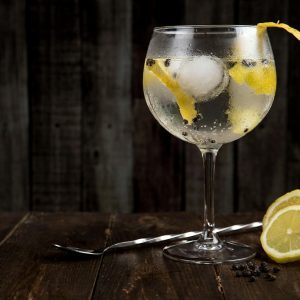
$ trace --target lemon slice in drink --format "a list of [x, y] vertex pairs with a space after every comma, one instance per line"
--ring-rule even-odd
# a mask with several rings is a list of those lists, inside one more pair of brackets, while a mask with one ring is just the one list
[[270, 221], [270, 220], [276, 213], [282, 209], [292, 205], [300, 205], [300, 190], [298, 189], [290, 192], [280, 197], [271, 204], [267, 210], [267, 211], [263, 219], [263, 229], [265, 230]]
[[288, 206], [278, 211], [270, 220], [267, 226], [263, 232], [260, 239], [263, 248], [269, 257], [275, 261], [279, 263], [283, 263], [295, 261], [300, 260], [300, 205], [291, 205], [293, 206]]
[[193, 120], [197, 115], [197, 112], [195, 108], [195, 99], [190, 95], [183, 90], [180, 86], [176, 79], [175, 80], [167, 70], [164, 64], [163, 60], [159, 59], [153, 60], [155, 59], [147, 59], [145, 68], [154, 75], [155, 75], [157, 79], [169, 89], [175, 97], [181, 114], [182, 118], [188, 122], [188, 124], [192, 124]]
[[229, 74], [234, 81], [240, 85], [245, 84], [252, 88], [256, 95], [262, 95], [260, 94], [268, 95], [274, 95], [276, 90], [276, 73], [275, 69], [274, 64], [270, 64], [258, 63], [256, 61], [254, 66], [248, 66], [245, 64], [238, 62], [229, 70]]

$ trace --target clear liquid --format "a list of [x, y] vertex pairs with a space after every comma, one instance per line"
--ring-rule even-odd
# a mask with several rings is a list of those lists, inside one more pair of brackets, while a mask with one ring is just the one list
[[[185, 68], [185, 64], [190, 63], [195, 57], [190, 58], [175, 58], [169, 59], [168, 66], [164, 68], [166, 75], [172, 77], [172, 80], [179, 82], [179, 86], [184, 90], [186, 94], [190, 94], [195, 100], [194, 106], [196, 115], [191, 122], [187, 122], [183, 117], [174, 91], [165, 84], [145, 63], [144, 74], [144, 91], [147, 103], [153, 115], [164, 128], [177, 137], [185, 141], [205, 147], [214, 147], [218, 144], [222, 144], [230, 142], [240, 138], [256, 127], [259, 122], [263, 119], [271, 107], [275, 95], [257, 91], [252, 87], [256, 85], [255, 79], [250, 82], [250, 86], [246, 83], [240, 84], [229, 75], [229, 70], [238, 62], [217, 58], [218, 68], [220, 65], [223, 69], [222, 83], [218, 82], [220, 75], [216, 73], [217, 80], [213, 79], [210, 83], [208, 76], [216, 76], [210, 70], [206, 71], [202, 69], [202, 75], [191, 69], [191, 74], [189, 74], [189, 69]], [[258, 61], [251, 61], [248, 67], [249, 60], [244, 59], [243, 64], [239, 61], [242, 71], [249, 77], [247, 72], [257, 69], [250, 69], [258, 66], [262, 66], [262, 60]], [[162, 65], [168, 58], [154, 58], [153, 61]], [[273, 61], [264, 61], [263, 63], [268, 65], [275, 69]], [[203, 77], [201, 83], [197, 84], [197, 76]], [[181, 77], [180, 71], [184, 73]], [[187, 77], [191, 75], [191, 80]]]

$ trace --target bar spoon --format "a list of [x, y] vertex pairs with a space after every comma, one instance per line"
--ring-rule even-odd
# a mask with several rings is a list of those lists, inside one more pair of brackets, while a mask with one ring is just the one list
[[[150, 238], [141, 238], [133, 240], [121, 242], [116, 243], [107, 247], [98, 249], [87, 249], [79, 248], [71, 246], [65, 246], [58, 244], [53, 244], [54, 247], [70, 252], [79, 254], [95, 256], [100, 256], [112, 250], [121, 249], [126, 249], [133, 248], [139, 246], [151, 245], [156, 244], [167, 241], [177, 241], [187, 239], [196, 238], [200, 236], [202, 232], [200, 231], [190, 231], [185, 233], [175, 234], [168, 234]], [[219, 234], [224, 234], [237, 233], [249, 231], [261, 228], [262, 224], [261, 222], [253, 222], [248, 224], [239, 224], [226, 227], [222, 228], [216, 228], [215, 232]]]

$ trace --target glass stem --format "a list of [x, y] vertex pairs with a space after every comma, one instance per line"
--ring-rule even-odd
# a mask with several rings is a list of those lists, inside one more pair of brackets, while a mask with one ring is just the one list
[[216, 233], [214, 233], [215, 226], [214, 213], [214, 182], [215, 164], [216, 158], [219, 148], [210, 149], [206, 149], [200, 148], [203, 160], [204, 170], [204, 214], [203, 233], [199, 240], [199, 242], [203, 243], [207, 243], [208, 247], [210, 245], [212, 246], [221, 243]]

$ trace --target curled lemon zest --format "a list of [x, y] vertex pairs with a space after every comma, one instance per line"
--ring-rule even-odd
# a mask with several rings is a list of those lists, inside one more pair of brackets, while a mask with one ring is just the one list
[[179, 84], [168, 72], [164, 66], [161, 60], [156, 59], [154, 64], [150, 65], [146, 65], [147, 70], [149, 71], [167, 87], [175, 97], [177, 103], [179, 107], [180, 113], [183, 119], [187, 120], [188, 124], [193, 124], [193, 119], [197, 116], [197, 112], [195, 108], [195, 100], [192, 96], [188, 94], [181, 88]]
[[262, 22], [264, 23], [258, 23], [257, 25], [258, 29], [258, 33], [260, 34], [264, 32], [267, 28], [272, 27], [280, 28], [284, 29], [290, 33], [294, 36], [299, 40], [300, 40], [300, 31], [284, 23], [266, 22]]

